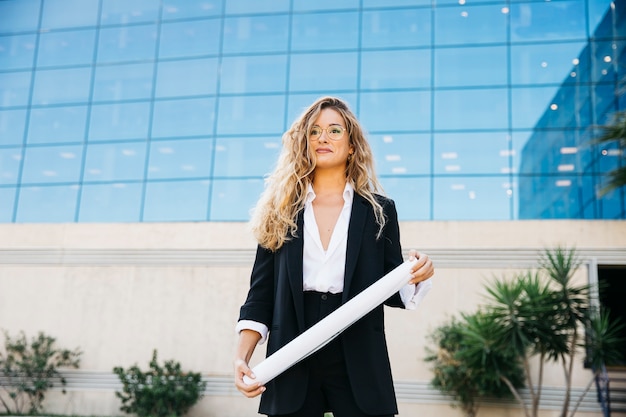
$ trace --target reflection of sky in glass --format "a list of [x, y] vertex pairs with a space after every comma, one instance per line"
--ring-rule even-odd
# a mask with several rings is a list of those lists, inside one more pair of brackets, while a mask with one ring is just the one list
[[79, 188], [77, 185], [56, 185], [52, 186], [22, 186], [20, 190], [17, 211], [16, 222], [34, 222], [74, 222], [77, 202], [77, 195]]
[[626, 105], [626, 95], [615, 100], [616, 82], [625, 75], [624, 54], [623, 28], [607, 20], [596, 30], [609, 4], [608, 0], [513, 1], [509, 2], [398, 0], [307, 1], [303, 0], [163, 0], [24, 0], [0, 2], [0, 189], [7, 200], [0, 212], [0, 221], [12, 221], [13, 187], [26, 185], [16, 204], [18, 221], [44, 221], [35, 211], [37, 198], [70, 198], [68, 205], [50, 202], [50, 218], [81, 221], [105, 221], [245, 220], [262, 187], [263, 177], [273, 168], [280, 150], [282, 133], [309, 104], [324, 94], [343, 97], [360, 119], [370, 139], [377, 168], [390, 197], [396, 199], [401, 219], [480, 219], [566, 217], [603, 218], [619, 215], [624, 196], [618, 193], [597, 200], [595, 193], [605, 171], [618, 166], [617, 149], [584, 146], [596, 133], [588, 126], [607, 123], [609, 113]]
[[16, 190], [15, 186], [6, 188], [0, 187], [0, 222], [11, 222], [12, 220], [14, 208], [14, 202]]

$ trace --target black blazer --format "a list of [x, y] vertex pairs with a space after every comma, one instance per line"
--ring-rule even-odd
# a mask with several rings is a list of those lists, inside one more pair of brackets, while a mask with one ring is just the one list
[[[247, 298], [240, 310], [239, 320], [253, 320], [265, 324], [270, 330], [267, 349], [267, 357], [303, 332], [305, 328], [303, 302], [302, 262], [303, 256], [303, 213], [298, 216], [298, 236], [287, 242], [276, 253], [259, 247], [251, 275], [251, 283]], [[356, 402], [363, 412], [375, 415], [398, 414], [384, 330], [384, 312], [382, 304], [347, 329], [339, 336], [344, 348], [346, 367]], [[355, 192], [348, 232], [346, 264], [342, 302], [346, 302], [403, 262], [396, 209], [392, 199], [376, 196], [383, 207], [387, 221], [382, 236], [377, 240], [378, 227], [371, 204]], [[302, 406], [307, 389], [308, 373], [306, 362], [300, 362], [266, 384], [266, 389], [261, 398], [259, 412], [263, 414], [285, 414], [295, 412]], [[404, 307], [398, 292], [384, 303], [394, 307]]]

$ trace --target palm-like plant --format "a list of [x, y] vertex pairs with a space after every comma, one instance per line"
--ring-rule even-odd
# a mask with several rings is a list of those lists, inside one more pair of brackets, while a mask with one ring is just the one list
[[620, 111], [613, 114], [612, 118], [608, 124], [600, 127], [602, 134], [591, 143], [598, 144], [611, 144], [616, 142], [621, 153], [622, 163], [616, 168], [607, 173], [608, 179], [607, 183], [599, 192], [600, 197], [605, 195], [614, 190], [626, 185], [626, 153], [626, 111]]

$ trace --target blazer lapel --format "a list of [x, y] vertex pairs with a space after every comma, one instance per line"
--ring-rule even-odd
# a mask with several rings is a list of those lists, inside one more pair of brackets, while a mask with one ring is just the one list
[[344, 303], [348, 300], [349, 290], [353, 279], [354, 271], [356, 267], [357, 261], [362, 239], [365, 223], [367, 218], [369, 202], [355, 192], [354, 196], [348, 232], [346, 255], [346, 265], [344, 275], [344, 285], [342, 299]]
[[288, 278], [293, 296], [298, 325], [302, 333], [305, 329], [304, 313], [303, 288], [303, 235], [304, 229], [303, 214], [303, 210], [298, 214], [297, 223], [298, 230], [297, 236], [285, 245], [288, 269]]

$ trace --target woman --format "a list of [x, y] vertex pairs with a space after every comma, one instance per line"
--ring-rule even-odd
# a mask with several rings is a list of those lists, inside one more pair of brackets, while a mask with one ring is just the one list
[[[329, 344], [263, 386], [257, 383], [246, 385], [242, 376], [254, 377], [248, 364], [256, 345], [268, 340], [267, 355], [270, 355], [403, 262], [396, 209], [393, 201], [378, 194], [380, 186], [374, 173], [372, 152], [357, 119], [343, 100], [325, 96], [313, 103], [283, 136], [283, 149], [276, 168], [267, 181], [267, 186], [253, 214], [252, 227], [259, 244], [251, 277], [251, 285], [237, 325], [239, 337], [235, 360], [235, 385], [245, 396], [252, 397], [262, 394], [259, 412], [271, 416], [322, 417], [325, 411], [332, 411], [335, 417], [390, 416], [398, 414], [384, 332], [383, 305], [379, 306], [351, 326]], [[410, 308], [416, 293], [416, 284], [431, 277], [434, 272], [433, 265], [426, 255], [411, 251], [409, 256], [418, 258], [409, 284], [385, 302], [388, 306]]]

